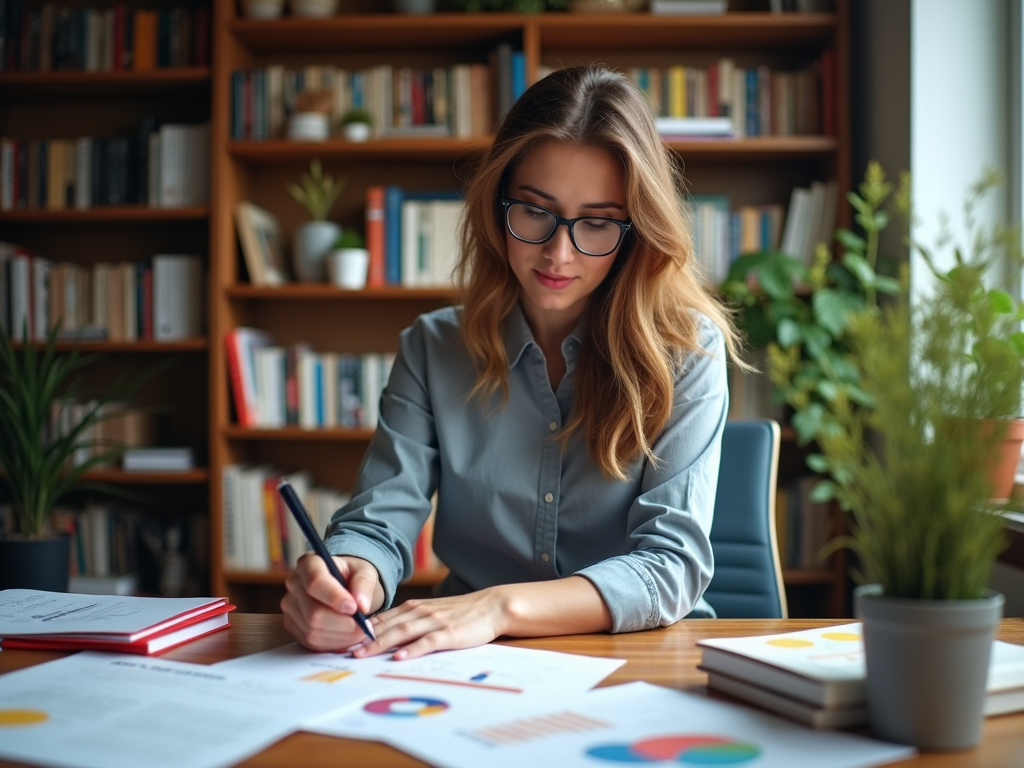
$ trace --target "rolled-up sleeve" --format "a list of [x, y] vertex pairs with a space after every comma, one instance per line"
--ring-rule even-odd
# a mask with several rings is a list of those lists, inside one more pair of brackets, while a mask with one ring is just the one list
[[350, 501], [334, 515], [327, 532], [326, 544], [330, 554], [360, 557], [370, 562], [377, 569], [385, 595], [384, 608], [392, 606], [398, 584], [413, 572], [413, 545], [429, 513], [438, 475], [438, 444], [428, 384], [425, 330], [422, 320], [402, 332], [399, 348], [387, 385], [381, 398], [377, 428], [364, 457]]
[[722, 431], [729, 410], [725, 352], [722, 334], [708, 319], [702, 318], [700, 344], [705, 353], [693, 352], [685, 358], [675, 381], [674, 403], [670, 419], [653, 444], [658, 463], [643, 461], [641, 491], [630, 507], [626, 521], [633, 551], [601, 561], [577, 571], [596, 586], [611, 612], [613, 632], [625, 632], [670, 625], [697, 609], [713, 615], [700, 598], [713, 576], [713, 556], [709, 538], [717, 489]]

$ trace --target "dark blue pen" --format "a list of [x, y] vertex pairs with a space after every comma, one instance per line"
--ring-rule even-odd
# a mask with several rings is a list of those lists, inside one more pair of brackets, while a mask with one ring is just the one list
[[[295, 519], [314, 552], [322, 558], [332, 576], [348, 591], [348, 585], [321, 538], [317, 533], [307, 512], [294, 490], [286, 480], [282, 480], [277, 487], [279, 493]], [[353, 617], [370, 640], [376, 639], [367, 617], [357, 608]]]

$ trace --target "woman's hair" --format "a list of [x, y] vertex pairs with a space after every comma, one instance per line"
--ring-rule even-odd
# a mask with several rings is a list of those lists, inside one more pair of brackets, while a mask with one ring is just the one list
[[493, 144], [469, 186], [462, 232], [462, 250], [456, 273], [463, 297], [462, 336], [479, 374], [472, 396], [488, 397], [500, 388], [508, 396], [508, 364], [502, 327], [519, 296], [520, 285], [508, 262], [504, 220], [499, 202], [514, 168], [538, 142], [552, 138], [578, 148], [598, 148], [610, 151], [624, 165], [628, 213], [633, 223], [604, 282], [592, 294], [589, 306], [589, 332], [577, 363], [573, 410], [561, 436], [564, 442], [579, 429], [591, 457], [607, 477], [625, 479], [627, 466], [642, 453], [655, 462], [652, 443], [669, 418], [673, 404], [675, 374], [682, 357], [689, 352], [703, 353], [698, 341], [698, 318], [693, 310], [708, 316], [722, 330], [729, 352], [736, 352], [737, 339], [727, 310], [708, 292], [694, 263], [694, 249], [681, 196], [682, 180], [673, 155], [657, 134], [645, 97], [623, 76], [603, 68], [575, 67], [555, 71], [528, 89], [503, 118]]

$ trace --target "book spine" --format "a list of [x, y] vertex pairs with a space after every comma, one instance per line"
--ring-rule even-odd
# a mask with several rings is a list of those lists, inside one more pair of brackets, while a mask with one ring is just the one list
[[371, 186], [366, 189], [366, 223], [365, 228], [367, 249], [369, 253], [369, 262], [367, 280], [367, 287], [383, 287], [387, 282], [386, 277], [385, 188], [381, 186]]

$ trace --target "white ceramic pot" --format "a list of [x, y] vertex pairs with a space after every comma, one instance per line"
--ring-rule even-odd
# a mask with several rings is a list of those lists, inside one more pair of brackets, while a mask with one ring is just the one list
[[285, 0], [241, 0], [241, 5], [243, 13], [247, 18], [256, 19], [273, 19], [278, 18], [282, 15], [285, 3]]
[[338, 5], [338, 0], [290, 0], [290, 7], [292, 15], [297, 17], [318, 18], [329, 17], [336, 13]]
[[332, 284], [340, 288], [351, 290], [359, 290], [365, 287], [368, 273], [369, 251], [363, 248], [341, 248], [331, 252], [328, 259], [328, 270]]
[[343, 126], [343, 132], [346, 139], [353, 142], [366, 142], [370, 137], [371, 129], [369, 125], [365, 123], [348, 123]]
[[342, 230], [336, 223], [325, 221], [311, 221], [296, 227], [293, 236], [293, 267], [298, 280], [306, 282], [322, 282], [326, 280], [326, 259]]
[[316, 112], [295, 113], [289, 118], [287, 128], [288, 139], [306, 141], [326, 141], [329, 136], [329, 116]]

